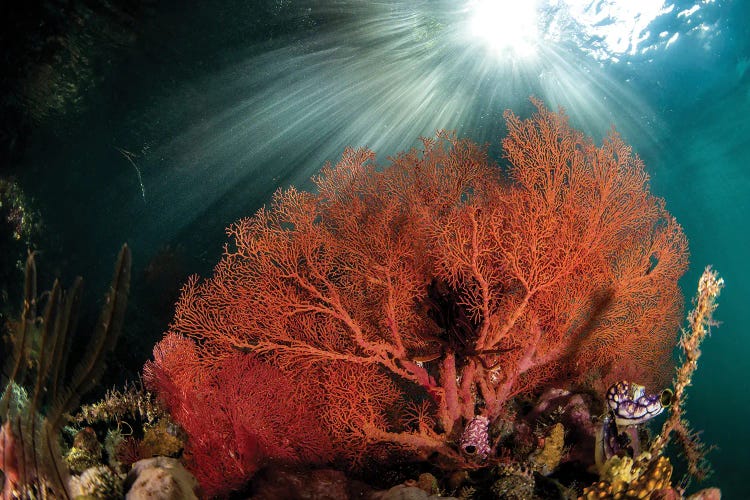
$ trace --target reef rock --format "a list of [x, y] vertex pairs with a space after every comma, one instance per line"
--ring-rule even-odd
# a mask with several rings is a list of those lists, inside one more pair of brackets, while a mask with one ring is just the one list
[[177, 459], [165, 457], [154, 457], [135, 462], [125, 481], [126, 500], [197, 500], [198, 482], [182, 465]]
[[258, 500], [272, 500], [284, 498], [303, 498], [309, 500], [347, 500], [351, 497], [349, 489], [349, 482], [344, 473], [336, 470], [324, 469], [305, 471], [281, 467], [270, 467], [263, 470], [253, 481], [254, 490], [252, 498]]
[[389, 489], [389, 490], [373, 493], [369, 496], [371, 500], [431, 500], [435, 499], [448, 500], [452, 499], [457, 500], [453, 497], [442, 497], [438, 495], [431, 495], [417, 486], [411, 486], [400, 484]]
[[535, 498], [534, 493], [534, 480], [532, 476], [520, 474], [511, 474], [500, 478], [491, 486], [491, 491], [495, 498], [499, 500], [529, 500]]
[[687, 500], [721, 500], [721, 491], [717, 488], [708, 488], [699, 491], [696, 493], [688, 497]]
[[123, 484], [123, 478], [109, 467], [105, 466], [94, 466], [87, 469], [80, 474], [71, 476], [69, 480], [68, 487], [74, 498], [81, 497], [87, 497], [101, 499], [122, 498]]

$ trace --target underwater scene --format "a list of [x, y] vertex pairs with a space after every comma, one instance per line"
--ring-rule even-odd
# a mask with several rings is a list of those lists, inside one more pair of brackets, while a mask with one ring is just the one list
[[0, 16], [0, 330], [0, 495], [2, 499], [543, 499], [749, 499], [750, 400], [745, 393], [750, 345], [744, 322], [750, 293], [750, 23], [750, 2], [739, 0], [228, 0], [217, 2], [130, 0], [6, 2]]

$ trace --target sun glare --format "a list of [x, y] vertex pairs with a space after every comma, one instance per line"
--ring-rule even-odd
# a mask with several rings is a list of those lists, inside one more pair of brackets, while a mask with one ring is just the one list
[[527, 57], [535, 54], [536, 42], [539, 34], [538, 29], [537, 6], [535, 1], [499, 0], [477, 0], [471, 4], [472, 15], [470, 27], [472, 35], [482, 40], [494, 51], [501, 55], [509, 55]]
[[282, 37], [272, 45], [247, 45], [226, 61], [228, 66], [173, 91], [160, 104], [162, 120], [172, 116], [170, 141], [151, 151], [152, 164], [141, 164], [150, 206], [160, 208], [154, 238], [165, 238], [165, 227], [179, 235], [191, 222], [185, 212], [207, 213], [217, 204], [244, 206], [247, 202], [246, 191], [271, 193], [282, 184], [303, 185], [326, 161], [337, 161], [345, 145], [369, 147], [383, 158], [414, 146], [414, 137], [430, 136], [439, 128], [474, 133], [476, 141], [496, 140], [500, 109], [515, 108], [530, 95], [536, 95], [551, 107], [564, 106], [576, 123], [585, 123], [593, 130], [606, 130], [616, 117], [618, 129], [625, 135], [647, 134], [654, 115], [622, 75], [629, 74], [629, 63], [653, 57], [694, 37], [708, 48], [716, 15], [709, 15], [711, 0], [693, 0], [678, 7], [675, 0], [522, 0], [338, 1], [299, 0], [300, 5], [309, 4], [314, 21], [308, 35]]

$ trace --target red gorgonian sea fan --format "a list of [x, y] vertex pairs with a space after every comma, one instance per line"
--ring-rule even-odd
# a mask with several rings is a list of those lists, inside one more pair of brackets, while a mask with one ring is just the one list
[[147, 363], [143, 373], [147, 387], [157, 393], [174, 419], [189, 434], [186, 449], [188, 467], [198, 480], [204, 493], [210, 497], [225, 495], [243, 486], [260, 467], [269, 463], [290, 464], [309, 463], [324, 463], [333, 457], [331, 440], [320, 427], [320, 415], [305, 401], [299, 398], [299, 389], [278, 369], [263, 362], [251, 354], [237, 352], [225, 358], [210, 371], [192, 378], [187, 376], [195, 374], [196, 347], [192, 341], [171, 332], [155, 349], [155, 360]]
[[[315, 179], [316, 193], [290, 188], [276, 193], [270, 206], [229, 227], [232, 240], [210, 280], [191, 279], [184, 288], [169, 335], [180, 335], [200, 345], [190, 365], [195, 378], [214, 373], [240, 352], [250, 352], [289, 375], [305, 400], [313, 402], [339, 452], [356, 461], [375, 443], [388, 443], [402, 450], [456, 455], [449, 443], [478, 414], [494, 420], [509, 399], [553, 385], [588, 384], [599, 389], [624, 376], [651, 387], [666, 381], [683, 301], [676, 282], [687, 266], [687, 240], [661, 199], [651, 196], [643, 164], [614, 131], [598, 146], [571, 126], [563, 112], [552, 113], [535, 100], [537, 112], [526, 121], [507, 111], [508, 136], [502, 142], [508, 170], [489, 165], [484, 148], [446, 133], [424, 140], [422, 149], [399, 154], [386, 167], [376, 167], [371, 151], [347, 149], [338, 165], [327, 165]], [[428, 402], [421, 426], [407, 425], [393, 415], [393, 405], [400, 401], [405, 408]]]

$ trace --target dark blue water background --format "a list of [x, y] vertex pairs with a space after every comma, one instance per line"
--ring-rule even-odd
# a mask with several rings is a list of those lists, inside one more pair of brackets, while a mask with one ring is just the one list
[[[93, 301], [105, 286], [118, 246], [126, 240], [133, 248], [135, 277], [130, 323], [118, 350], [125, 370], [141, 364], [168, 323], [174, 284], [190, 273], [208, 274], [221, 255], [225, 226], [261, 207], [278, 187], [301, 186], [327, 161], [336, 161], [346, 145], [368, 145], [382, 159], [443, 127], [489, 144], [497, 157], [504, 108], [528, 116], [530, 95], [537, 95], [551, 107], [564, 106], [576, 126], [599, 138], [614, 124], [647, 164], [654, 189], [683, 226], [690, 242], [691, 266], [682, 284], [687, 297], [692, 296], [698, 276], [711, 263], [727, 281], [717, 315], [723, 323], [706, 343], [688, 405], [688, 416], [707, 442], [719, 446], [710, 456], [717, 472], [708, 483], [721, 486], [727, 498], [743, 498], [750, 459], [750, 399], [747, 395], [750, 343], [747, 326], [750, 172], [750, 57], [750, 2], [732, 1], [664, 3], [664, 11], [639, 30], [643, 40], [617, 49], [561, 8], [542, 8], [536, 58], [527, 59], [507, 47], [498, 54], [466, 32], [469, 7], [456, 2], [277, 2], [164, 2], [140, 12], [130, 41], [104, 48], [109, 62], [75, 108], [49, 117], [35, 127], [23, 154], [21, 181], [39, 206], [46, 230], [41, 255], [65, 273], [86, 275]], [[601, 15], [616, 2], [593, 2]], [[600, 25], [614, 22], [614, 13], [600, 18]], [[509, 26], [498, 21], [498, 31]]]

